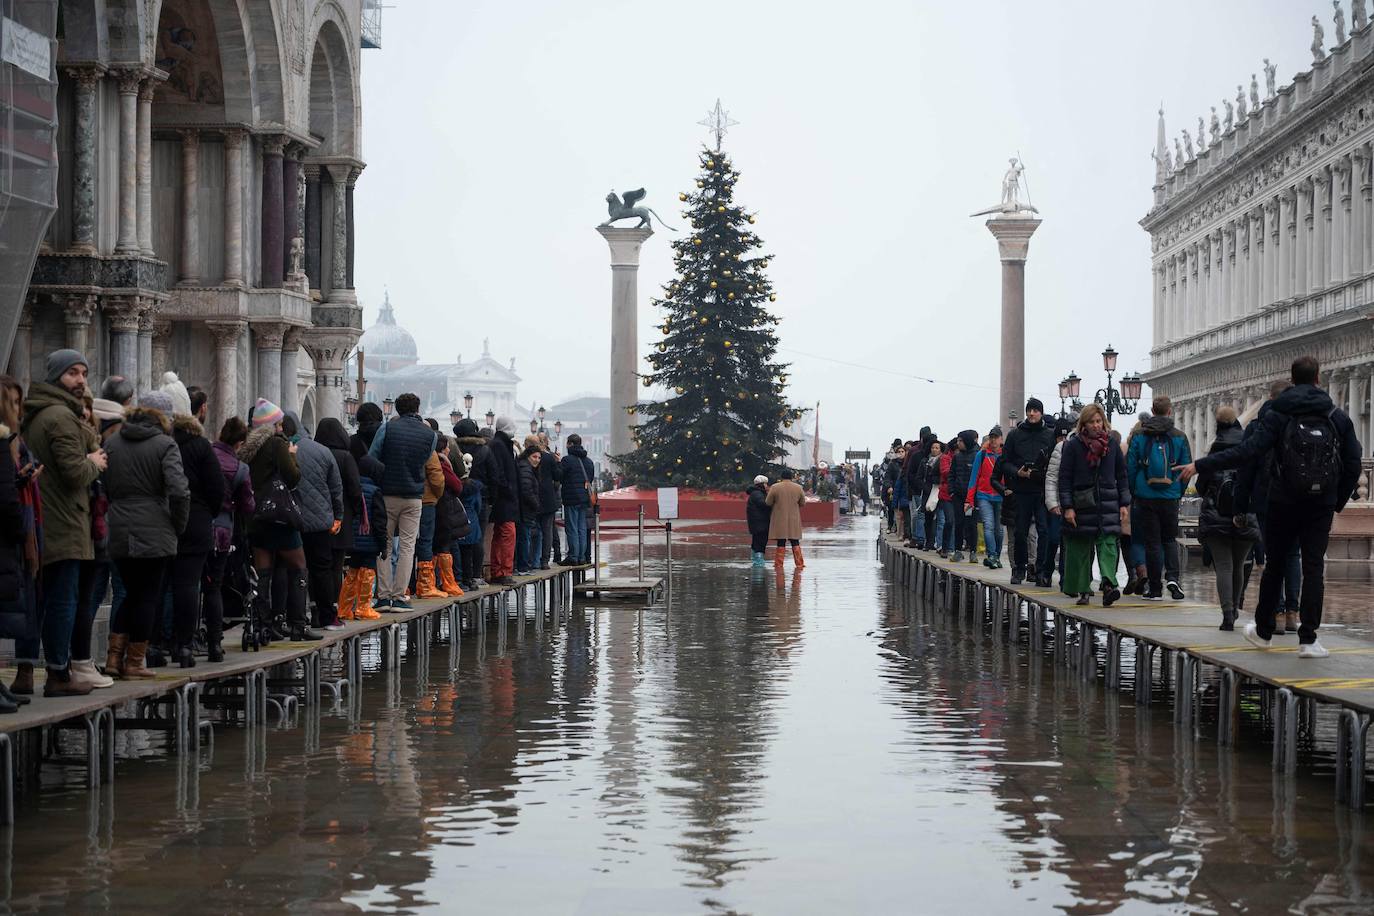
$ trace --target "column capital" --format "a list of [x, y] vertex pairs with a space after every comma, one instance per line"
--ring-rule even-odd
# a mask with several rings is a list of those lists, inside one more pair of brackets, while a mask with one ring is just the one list
[[1030, 239], [1042, 221], [1037, 219], [1011, 218], [995, 217], [986, 221], [985, 225], [998, 241], [999, 257], [1003, 262], [1023, 261], [1027, 258]]
[[183, 147], [189, 149], [194, 149], [198, 148], [200, 140], [200, 131], [197, 127], [177, 129], [180, 137]]
[[353, 169], [352, 165], [335, 163], [327, 163], [323, 165], [328, 171], [332, 181], [337, 185], [342, 186], [346, 186], [349, 182]]
[[262, 148], [264, 156], [282, 156], [283, 154], [287, 139], [284, 135], [276, 134], [266, 134], [261, 136]]
[[316, 162], [306, 161], [301, 165], [308, 181], [319, 181], [322, 173], [322, 166]]
[[143, 71], [138, 69], [117, 70], [118, 93], [123, 96], [138, 96], [145, 78]]
[[241, 149], [245, 140], [248, 135], [248, 130], [241, 128], [228, 128], [222, 131], [226, 147], [234, 149]]
[[326, 370], [341, 371], [350, 353], [361, 335], [361, 331], [353, 328], [321, 327], [301, 328], [301, 342], [314, 363], [317, 375]]
[[212, 335], [217, 349], [236, 348], [243, 332], [248, 326], [248, 322], [241, 320], [231, 320], [227, 321], [206, 321], [205, 325]]
[[150, 103], [153, 101], [157, 83], [155, 79], [148, 78], [143, 80], [138, 89], [138, 98], [140, 102], [145, 102]]
[[305, 329], [299, 326], [287, 326], [283, 334], [282, 341], [282, 350], [294, 352], [299, 350], [304, 342], [303, 333]]
[[64, 306], [64, 323], [69, 326], [89, 326], [98, 301], [96, 295], [76, 294], [67, 297]]
[[118, 332], [137, 332], [139, 325], [139, 311], [138, 296], [113, 296], [106, 298], [102, 309], [113, 331]]
[[276, 322], [253, 322], [251, 326], [256, 340], [258, 350], [281, 350], [287, 327], [284, 323]]
[[149, 300], [139, 297], [142, 305], [138, 315], [138, 330], [140, 335], [153, 335], [159, 320], [153, 306], [149, 304]]
[[82, 89], [87, 90], [94, 90], [107, 73], [108, 68], [101, 64], [95, 64], [63, 67], [62, 72]]

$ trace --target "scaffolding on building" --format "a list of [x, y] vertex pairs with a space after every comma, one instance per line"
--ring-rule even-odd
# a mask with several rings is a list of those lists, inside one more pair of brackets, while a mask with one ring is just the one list
[[381, 49], [381, 12], [384, 7], [380, 0], [363, 0], [361, 22], [361, 48], [366, 49]]

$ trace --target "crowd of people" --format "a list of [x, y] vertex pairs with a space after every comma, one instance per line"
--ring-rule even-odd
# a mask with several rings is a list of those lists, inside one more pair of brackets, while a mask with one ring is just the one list
[[1039, 399], [1028, 399], [1025, 419], [1007, 434], [997, 425], [982, 436], [970, 428], [945, 441], [925, 426], [915, 440], [896, 439], [874, 478], [892, 532], [900, 532], [907, 545], [958, 562], [981, 563], [1002, 569], [1004, 542], [1012, 586], [1028, 582], [1049, 589], [1057, 571], [1059, 589], [1084, 606], [1097, 594], [1108, 608], [1127, 594], [1151, 601], [1186, 599], [1180, 580], [1179, 511], [1190, 484], [1200, 503], [1198, 530], [1205, 562], [1214, 568], [1222, 615], [1220, 630], [1233, 631], [1253, 568], [1263, 567], [1254, 619], [1243, 631], [1246, 641], [1267, 648], [1275, 634], [1297, 633], [1301, 658], [1323, 658], [1329, 654], [1317, 638], [1322, 612], [1325, 552], [1333, 518], [1354, 495], [1360, 477], [1362, 448], [1350, 419], [1318, 385], [1319, 364], [1305, 355], [1293, 362], [1289, 378], [1275, 383], [1267, 400], [1241, 415], [1225, 404], [1215, 412], [1216, 436], [1200, 458], [1173, 420], [1170, 399], [1158, 396], [1123, 438], [1097, 403], [1059, 418], [1047, 416]]
[[[515, 423], [502, 416], [488, 429], [462, 418], [447, 436], [433, 419], [422, 419], [417, 395], [400, 394], [390, 421], [373, 402], [360, 405], [351, 435], [337, 418], [325, 417], [311, 435], [295, 414], [259, 398], [248, 417], [228, 417], [213, 440], [206, 434], [207, 394], [168, 371], [158, 389], [139, 392], [123, 377], [106, 378], [94, 396], [84, 355], [68, 348], [48, 355], [44, 375], [25, 392], [12, 376], [0, 380], [0, 506], [0, 637], [14, 638], [17, 675], [11, 685], [0, 684], [0, 712], [14, 712], [35, 691], [37, 667], [44, 666], [44, 696], [83, 695], [121, 680], [154, 677], [153, 668], [170, 663], [193, 668], [198, 656], [221, 662], [226, 621], [244, 623], [244, 643], [323, 639], [321, 630], [410, 608], [412, 598], [456, 597], [490, 582], [507, 586], [532, 570], [589, 563], [589, 510], [595, 498], [596, 474], [578, 435], [567, 437], [567, 454], [556, 455], [544, 434], [517, 441]], [[93, 636], [97, 614], [108, 596], [110, 608], [105, 664], [98, 668]], [[566, 550], [556, 536], [555, 516], [563, 510]]]

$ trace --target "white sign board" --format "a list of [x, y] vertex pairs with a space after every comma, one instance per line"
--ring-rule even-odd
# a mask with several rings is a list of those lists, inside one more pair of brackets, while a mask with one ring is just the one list
[[678, 488], [657, 488], [658, 518], [662, 520], [670, 520], [678, 518]]
[[3, 33], [0, 37], [0, 59], [46, 81], [51, 80], [51, 41], [40, 33], [28, 28], [9, 18], [4, 18], [0, 23]]

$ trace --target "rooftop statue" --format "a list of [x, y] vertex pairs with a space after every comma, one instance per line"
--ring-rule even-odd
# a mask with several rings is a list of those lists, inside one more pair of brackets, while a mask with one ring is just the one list
[[1198, 119], [1197, 142], [1198, 152], [1200, 153], [1207, 147], [1204, 118], [1200, 116]]
[[671, 231], [678, 231], [667, 226], [653, 209], [635, 205], [646, 196], [646, 191], [642, 188], [634, 191], [626, 192], [623, 199], [613, 190], [606, 196], [609, 218], [599, 226], [607, 227], [620, 219], [637, 218], [641, 221], [633, 228], [651, 228], [651, 216], [658, 219], [660, 224]]
[[1210, 131], [1211, 135], [1209, 146], [1215, 146], [1219, 141], [1221, 130], [1220, 122], [1216, 107], [1211, 105]]
[[1365, 7], [1365, 0], [1352, 0], [1352, 10], [1351, 19], [1352, 31], [1357, 31], [1366, 27], [1368, 23], [1367, 13]]
[[1241, 121], [1246, 118], [1248, 109], [1243, 86], [1238, 84], [1237, 88], [1236, 105], [1237, 116]]
[[1344, 44], [1346, 40], [1346, 27], [1344, 13], [1340, 4], [1340, 0], [1332, 0], [1333, 11], [1333, 20], [1335, 25], [1336, 45]]
[[1257, 111], [1260, 107], [1261, 103], [1259, 93], [1258, 81], [1256, 75], [1252, 72], [1249, 94], [1251, 108]]
[[1325, 58], [1324, 41], [1324, 31], [1317, 16], [1313, 15], [1311, 22], [1313, 27], [1314, 33], [1311, 49], [1315, 63], [1319, 63]]
[[1223, 99], [1223, 105], [1225, 110], [1224, 131], [1228, 132], [1231, 131], [1234, 125], [1234, 109], [1230, 99]]
[[993, 214], [1039, 213], [1036, 209], [1028, 203], [1022, 204], [1019, 200], [1019, 193], [1021, 188], [1024, 166], [1016, 157], [1009, 159], [1009, 166], [1002, 181], [1002, 199], [1000, 205], [970, 214], [974, 217]]
[[1276, 95], [1276, 65], [1273, 65], [1268, 58], [1263, 58], [1263, 70], [1266, 75], [1266, 98], [1274, 98]]

